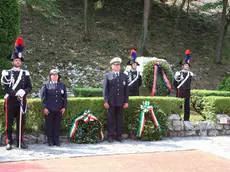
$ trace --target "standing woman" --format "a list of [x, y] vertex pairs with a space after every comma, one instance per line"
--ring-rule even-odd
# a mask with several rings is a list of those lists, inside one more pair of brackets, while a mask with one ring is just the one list
[[60, 79], [59, 71], [56, 69], [52, 69], [50, 72], [50, 81], [43, 85], [41, 89], [41, 95], [43, 111], [45, 115], [45, 123], [46, 133], [48, 141], [48, 145], [50, 146], [57, 145], [55, 146], [60, 146], [59, 138], [60, 134], [61, 123], [62, 117], [66, 109], [67, 103], [67, 97], [66, 88], [65, 84], [59, 81]]

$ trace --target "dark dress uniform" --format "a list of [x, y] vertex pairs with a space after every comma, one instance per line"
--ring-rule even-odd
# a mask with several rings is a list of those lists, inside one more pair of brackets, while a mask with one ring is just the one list
[[123, 107], [125, 103], [128, 103], [128, 82], [127, 75], [122, 72], [119, 72], [119, 74], [115, 74], [114, 72], [109, 72], [104, 75], [103, 86], [103, 92], [104, 102], [108, 102], [109, 106], [109, 108], [107, 111], [107, 131], [109, 139], [111, 139], [115, 137], [115, 120], [116, 122], [116, 138], [120, 140], [122, 135], [122, 123], [123, 111]]
[[[16, 131], [17, 145], [18, 147], [19, 139], [19, 130], [20, 110], [20, 101], [16, 95], [17, 92], [21, 89], [25, 91], [25, 95], [23, 97], [23, 109], [22, 122], [21, 131], [22, 135], [21, 136], [22, 148], [26, 148], [24, 142], [23, 143], [24, 122], [25, 115], [27, 107], [26, 95], [32, 90], [32, 86], [29, 72], [27, 70], [23, 70], [21, 69], [17, 70], [14, 68], [10, 69], [12, 70], [3, 70], [2, 73], [1, 83], [4, 91], [6, 94], [5, 96], [4, 109], [6, 117], [6, 144], [12, 144], [12, 127], [14, 118], [16, 118]], [[15, 89], [13, 89], [14, 85], [15, 84], [17, 84], [17, 85]], [[19, 80], [18, 84], [17, 83]]]
[[176, 73], [174, 79], [174, 86], [176, 89], [177, 95], [175, 96], [182, 98], [184, 98], [184, 121], [189, 121], [190, 115], [190, 97], [191, 81], [194, 74], [190, 71], [186, 70], [182, 70], [177, 72]]
[[49, 145], [54, 144], [58, 146], [60, 145], [59, 140], [61, 124], [62, 116], [61, 109], [67, 107], [67, 97], [66, 88], [65, 84], [60, 82], [54, 83], [50, 81], [42, 86], [41, 91], [41, 95], [43, 110], [46, 108], [49, 110], [49, 114], [45, 116], [45, 123], [46, 133]]
[[142, 84], [142, 78], [140, 74], [136, 70], [134, 71], [135, 70], [130, 70], [128, 73], [128, 80], [129, 92], [129, 96], [139, 96], [139, 88]]

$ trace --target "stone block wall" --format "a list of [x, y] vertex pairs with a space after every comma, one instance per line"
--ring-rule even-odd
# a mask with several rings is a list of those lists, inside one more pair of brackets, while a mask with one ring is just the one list
[[182, 121], [180, 120], [180, 116], [176, 114], [171, 114], [173, 115], [169, 115], [168, 120], [168, 131], [167, 136], [172, 137], [176, 137], [195, 136], [219, 136], [230, 135], [230, 119], [228, 116], [228, 115], [223, 114], [217, 115], [217, 121], [220, 121], [220, 118], [227, 118], [227, 123], [225, 124], [220, 124], [219, 122], [215, 123], [213, 121], [209, 121], [199, 122], [198, 124], [194, 124], [193, 122], [186, 121]]

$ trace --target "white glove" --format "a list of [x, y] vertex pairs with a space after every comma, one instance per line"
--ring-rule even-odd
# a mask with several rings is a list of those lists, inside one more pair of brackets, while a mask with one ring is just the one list
[[16, 96], [23, 97], [25, 95], [25, 91], [22, 89], [20, 89], [20, 91], [19, 89], [15, 95]]

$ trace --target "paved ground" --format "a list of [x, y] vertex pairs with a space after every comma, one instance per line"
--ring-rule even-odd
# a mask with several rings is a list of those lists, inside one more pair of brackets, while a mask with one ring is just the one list
[[230, 161], [226, 159], [221, 158], [211, 154], [197, 151], [178, 151], [176, 152], [168, 152], [141, 154], [132, 154], [122, 155], [104, 156], [82, 157], [64, 159], [32, 161], [11, 163], [4, 163], [0, 164], [1, 171], [8, 172], [69, 172], [87, 172], [91, 171], [96, 172], [154, 172], [152, 171], [159, 172], [230, 172]]
[[[39, 171], [62, 171], [66, 168], [65, 172], [78, 171], [89, 171], [89, 167], [97, 171], [111, 171], [110, 169], [115, 169], [113, 171], [139, 171], [143, 171], [172, 172], [204, 172], [208, 171], [213, 172], [217, 171], [224, 172], [230, 171], [230, 137], [225, 136], [221, 137], [198, 137], [176, 138], [167, 138], [161, 141], [153, 142], [146, 142], [130, 140], [127, 140], [123, 143], [115, 142], [111, 144], [107, 142], [91, 145], [66, 144], [62, 144], [61, 147], [53, 147], [51, 148], [46, 145], [30, 145], [29, 150], [20, 150], [16, 148], [10, 151], [6, 151], [4, 147], [0, 147], [0, 171], [24, 172]], [[22, 162], [11, 162], [13, 161], [24, 161]], [[30, 161], [32, 160], [41, 160], [39, 161]], [[57, 170], [50, 170], [53, 168]]]

